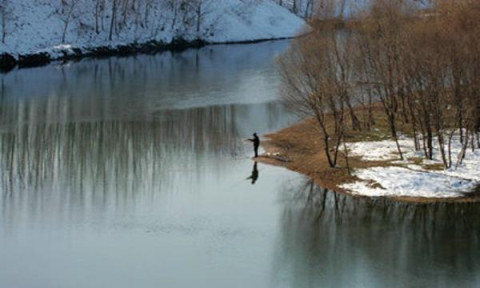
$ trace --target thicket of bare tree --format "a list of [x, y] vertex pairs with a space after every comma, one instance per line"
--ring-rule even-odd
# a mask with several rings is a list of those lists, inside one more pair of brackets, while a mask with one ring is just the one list
[[[339, 30], [333, 25], [324, 25], [306, 38], [297, 39], [280, 61], [280, 65], [285, 86], [284, 101], [297, 111], [315, 117], [325, 140], [325, 152], [331, 167], [335, 166], [336, 155], [331, 156], [332, 151], [337, 152], [345, 135], [347, 118], [352, 119], [352, 129], [369, 128], [374, 123], [370, 112], [358, 118], [351, 103], [367, 106], [374, 100], [381, 103], [392, 138], [397, 144], [399, 157], [403, 159], [403, 154], [398, 141], [401, 126], [404, 132], [413, 135], [416, 149], [424, 152], [426, 159], [432, 159], [437, 148], [445, 168], [453, 166], [451, 145], [454, 134], [458, 132], [463, 148], [456, 158], [456, 166], [464, 159], [468, 146], [472, 149], [480, 148], [479, 138], [480, 128], [480, 38], [480, 2], [471, 0], [439, 0], [434, 2], [428, 10], [420, 9], [414, 2], [402, 1], [374, 0], [366, 11], [359, 13], [357, 18], [348, 21], [345, 29]], [[333, 127], [329, 132], [327, 121], [329, 117], [333, 120]]]
[[[56, 16], [62, 21], [61, 41], [65, 42], [73, 26], [80, 32], [93, 32], [100, 37], [105, 37], [109, 40], [113, 40], [116, 36], [127, 30], [135, 30], [139, 28], [148, 28], [153, 35], [160, 30], [172, 29], [180, 37], [185, 35], [202, 37], [201, 33], [214, 33], [212, 27], [218, 19], [207, 21], [208, 15], [213, 12], [215, 0], [210, 0], [90, 0], [59, 0], [59, 4], [55, 12]], [[2, 23], [3, 40], [9, 31], [7, 27], [9, 23], [8, 2], [13, 0], [0, 0], [0, 15]], [[156, 16], [151, 12], [156, 10]]]
[[313, 115], [323, 135], [324, 149], [328, 164], [332, 167], [336, 166], [341, 143], [344, 138], [345, 124], [346, 119], [345, 114], [349, 115], [352, 122], [352, 129], [360, 129], [360, 124], [353, 108], [353, 102], [354, 92], [352, 84], [355, 79], [353, 61], [355, 52], [351, 43], [353, 37], [329, 30], [327, 31], [316, 32], [312, 35], [295, 40], [288, 52], [279, 60], [280, 68], [285, 85], [284, 100], [289, 107], [293, 107], [304, 115]]

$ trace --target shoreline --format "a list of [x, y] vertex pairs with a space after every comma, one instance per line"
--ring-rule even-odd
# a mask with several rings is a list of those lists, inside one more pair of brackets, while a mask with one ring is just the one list
[[[349, 174], [344, 164], [343, 159], [339, 159], [339, 167], [335, 168], [330, 168], [323, 153], [320, 134], [315, 125], [312, 119], [305, 119], [300, 122], [278, 131], [264, 135], [264, 139], [261, 144], [266, 152], [254, 160], [264, 164], [283, 167], [309, 177], [319, 186], [340, 194], [346, 195], [357, 198], [372, 199], [385, 199], [402, 202], [413, 203], [467, 203], [480, 202], [480, 191], [474, 190], [470, 196], [460, 197], [445, 197], [441, 198], [429, 197], [391, 196], [371, 196], [352, 193], [346, 189], [339, 186], [359, 180], [356, 176]], [[376, 167], [396, 167], [396, 165], [382, 161], [366, 161], [361, 159], [361, 157], [349, 156], [349, 160], [352, 171], [358, 169]]]
[[93, 58], [122, 57], [146, 54], [155, 54], [169, 51], [175, 53], [181, 52], [190, 49], [199, 49], [206, 46], [223, 45], [250, 44], [291, 39], [296, 37], [280, 37], [278, 38], [265, 38], [250, 40], [235, 41], [215, 42], [210, 42], [201, 39], [191, 40], [186, 40], [182, 38], [177, 38], [168, 43], [154, 40], [141, 43], [134, 42], [127, 44], [110, 45], [91, 47], [77, 47], [68, 45], [53, 47], [48, 50], [40, 51], [29, 54], [20, 54], [16, 57], [10, 53], [4, 52], [0, 54], [0, 73], [4, 74], [9, 72], [16, 68], [20, 69], [27, 68], [41, 67], [59, 61], [78, 61], [82, 59]]

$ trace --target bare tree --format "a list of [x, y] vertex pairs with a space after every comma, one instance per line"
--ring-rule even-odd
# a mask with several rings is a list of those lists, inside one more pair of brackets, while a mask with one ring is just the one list
[[385, 0], [379, 0], [374, 4], [370, 17], [361, 23], [362, 26], [360, 32], [364, 35], [360, 38], [363, 43], [359, 46], [363, 49], [362, 54], [368, 74], [369, 82], [372, 86], [375, 95], [381, 102], [387, 117], [392, 138], [395, 140], [400, 159], [403, 159], [403, 154], [398, 141], [397, 113], [399, 108], [399, 96], [402, 90], [401, 65], [401, 52], [405, 39], [400, 26], [404, 18], [401, 13], [404, 8], [398, 3]]
[[340, 148], [345, 135], [345, 122], [348, 103], [351, 96], [351, 85], [353, 81], [351, 72], [351, 43], [345, 42], [345, 38], [339, 37], [334, 34], [325, 36], [321, 33], [314, 33], [307, 37], [296, 39], [288, 51], [279, 61], [280, 69], [284, 85], [283, 100], [286, 105], [298, 113], [314, 117], [322, 135], [324, 152], [329, 166], [336, 167]]
[[102, 29], [103, 31], [104, 29], [104, 20], [103, 22], [106, 6], [106, 0], [95, 0], [95, 10], [94, 14], [95, 20], [95, 31], [98, 35]]
[[313, 17], [315, 6], [315, 0], [306, 0], [304, 15], [305, 20], [306, 19], [309, 19]]
[[66, 35], [70, 22], [79, 16], [75, 13], [77, 12], [77, 7], [80, 0], [61, 0], [61, 4], [60, 8], [56, 11], [60, 19], [63, 23], [62, 39], [61, 40], [63, 44], [65, 41]]
[[166, 0], [167, 9], [171, 10], [172, 14], [172, 21], [170, 27], [172, 30], [176, 27], [178, 20], [180, 12], [180, 7], [183, 1], [171, 0]]
[[[295, 40], [289, 50], [279, 61], [284, 85], [284, 102], [299, 113], [314, 117], [323, 136], [325, 153], [330, 166], [335, 167], [339, 147], [345, 135], [347, 114], [352, 121], [352, 129], [358, 129], [360, 119], [355, 114], [355, 103], [368, 107], [363, 126], [368, 128], [374, 123], [371, 109], [374, 99], [381, 103], [391, 135], [396, 144], [399, 156], [403, 160], [403, 153], [399, 143], [400, 128], [411, 127], [411, 131], [402, 131], [413, 135], [416, 150], [423, 149], [426, 158], [433, 159], [437, 150], [445, 168], [451, 167], [453, 162], [451, 146], [456, 132], [460, 134], [461, 150], [457, 156], [457, 167], [466, 156], [468, 145], [473, 150], [480, 146], [480, 38], [480, 6], [473, 0], [440, 0], [433, 2], [428, 14], [413, 1], [372, 0], [371, 5], [353, 21], [346, 21], [347, 29], [340, 30], [328, 21], [314, 26], [315, 32], [307, 37]], [[341, 2], [324, 1], [325, 5], [333, 5], [329, 9]]]
[[144, 0], [144, 7], [143, 18], [142, 27], [148, 28], [149, 26], [149, 20], [151, 11], [155, 4], [155, 0]]
[[5, 43], [6, 37], [11, 31], [12, 33], [11, 26], [11, 25], [15, 18], [11, 5], [10, 0], [0, 0], [0, 11], [2, 35], [2, 43]]
[[118, 8], [120, 0], [111, 0], [111, 4], [110, 23], [109, 33], [108, 40], [110, 40], [111, 41], [113, 36], [113, 32], [116, 26], [116, 24]]
[[193, 10], [196, 20], [195, 21], [195, 29], [197, 36], [197, 38], [200, 33], [200, 30], [205, 16], [211, 12], [211, 9], [210, 4], [211, 4], [210, 0], [193, 0], [190, 5], [191, 5], [191, 9]]

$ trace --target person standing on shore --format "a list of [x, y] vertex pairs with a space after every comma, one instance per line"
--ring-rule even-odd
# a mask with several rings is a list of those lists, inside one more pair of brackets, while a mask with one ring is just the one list
[[247, 139], [252, 142], [253, 142], [254, 148], [254, 150], [255, 156], [253, 157], [257, 158], [258, 156], [258, 149], [260, 145], [260, 140], [256, 133], [253, 133], [253, 138], [251, 139]]

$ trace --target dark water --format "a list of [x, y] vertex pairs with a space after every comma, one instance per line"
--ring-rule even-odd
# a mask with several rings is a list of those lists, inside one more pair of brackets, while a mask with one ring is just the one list
[[[286, 40], [252, 45], [215, 46], [181, 53], [95, 60], [16, 71], [0, 76], [0, 287], [453, 287], [475, 287], [480, 285], [478, 228], [479, 213], [474, 205], [404, 205], [377, 200], [371, 201], [340, 196], [313, 186], [303, 176], [278, 168], [258, 164], [255, 170], [250, 143], [243, 141], [255, 131], [261, 134], [287, 126], [295, 120], [278, 102], [278, 77], [272, 59], [286, 48]], [[259, 175], [253, 186], [251, 176]]]
[[279, 268], [278, 275], [288, 275], [284, 280], [289, 284], [285, 287], [479, 287], [480, 282], [479, 269], [479, 250], [480, 212], [477, 204], [413, 204], [399, 203], [382, 199], [371, 200], [354, 198], [337, 194], [315, 186], [306, 178], [303, 184], [284, 190], [286, 203], [283, 209], [275, 262]]

